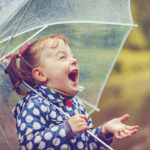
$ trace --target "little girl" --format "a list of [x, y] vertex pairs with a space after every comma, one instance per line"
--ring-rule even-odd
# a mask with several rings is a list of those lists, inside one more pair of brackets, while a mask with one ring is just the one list
[[[25, 45], [24, 51], [20, 52], [20, 54], [14, 54], [8, 66], [7, 71], [13, 85], [14, 90], [19, 94], [24, 96], [17, 104], [14, 110], [14, 116], [16, 120], [16, 126], [19, 137], [20, 149], [24, 150], [26, 149], [33, 150], [37, 149], [62, 150], [90, 150], [99, 149], [103, 146], [84, 130], [88, 130], [108, 144], [110, 145], [112, 141], [113, 134], [116, 139], [122, 139], [130, 136], [138, 131], [138, 126], [128, 126], [123, 123], [127, 118], [128, 120], [129, 115], [125, 115], [119, 118], [113, 119], [94, 129], [92, 124], [91, 119], [87, 114], [84, 106], [80, 100], [76, 96], [78, 89], [78, 80], [79, 70], [77, 62], [72, 53], [70, 48], [70, 44], [69, 40], [62, 35], [53, 35], [51, 36], [46, 36], [36, 41], [29, 45]], [[36, 93], [32, 91], [28, 91], [21, 86], [23, 81], [24, 81], [37, 90], [45, 99], [40, 96]], [[50, 105], [49, 101], [58, 107], [66, 113], [69, 114], [70, 118], [66, 118], [62, 113], [51, 105]]]

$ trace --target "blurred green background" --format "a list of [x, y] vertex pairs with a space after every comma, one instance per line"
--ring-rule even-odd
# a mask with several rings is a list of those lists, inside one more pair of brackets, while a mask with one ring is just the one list
[[150, 6], [148, 0], [131, 0], [131, 7], [134, 23], [138, 24], [138, 28], [133, 28], [129, 35], [123, 48], [119, 56], [111, 74], [104, 89], [101, 99], [99, 103], [100, 112], [94, 112], [92, 115], [94, 125], [97, 126], [102, 123], [113, 118], [118, 117], [126, 113], [130, 114], [130, 119], [125, 123], [132, 125], [136, 125], [136, 124], [140, 126], [139, 130], [136, 134], [129, 138], [122, 140], [114, 140], [112, 147], [116, 150], [150, 150], [150, 117], [149, 118], [150, 110], [150, 15], [149, 17], [150, 11]]

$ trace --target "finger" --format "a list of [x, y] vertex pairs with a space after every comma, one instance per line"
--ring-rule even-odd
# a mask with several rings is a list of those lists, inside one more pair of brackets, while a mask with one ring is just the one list
[[81, 132], [89, 129], [87, 125], [83, 125], [78, 128], [79, 130], [79, 132]]
[[129, 117], [129, 114], [127, 114], [123, 115], [121, 118], [120, 116], [120, 121], [122, 122], [126, 121]]
[[87, 124], [84, 120], [84, 122], [80, 122], [79, 125], [79, 127], [83, 126], [87, 126]]
[[138, 130], [139, 129], [133, 129], [135, 130], [131, 130], [130, 133], [131, 135], [136, 133]]
[[125, 138], [132, 136], [131, 135], [131, 131], [127, 129], [124, 129], [123, 134], [122, 132], [122, 137]]
[[126, 129], [131, 130], [138, 129], [140, 127], [137, 125], [135, 126], [126, 126]]
[[88, 118], [84, 115], [81, 114], [79, 115], [81, 119], [82, 118], [87, 122], [88, 122]]
[[115, 132], [114, 136], [115, 136], [116, 139], [120, 140], [121, 139], [120, 132]]

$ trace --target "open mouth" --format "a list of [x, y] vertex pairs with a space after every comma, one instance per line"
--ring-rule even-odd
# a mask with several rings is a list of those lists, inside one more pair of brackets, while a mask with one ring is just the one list
[[76, 82], [77, 82], [78, 76], [78, 71], [79, 70], [75, 69], [69, 73], [68, 77], [71, 81]]

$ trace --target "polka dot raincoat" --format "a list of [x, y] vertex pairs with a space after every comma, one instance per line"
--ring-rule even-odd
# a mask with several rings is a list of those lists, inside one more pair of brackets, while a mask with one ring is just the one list
[[66, 126], [65, 121], [67, 120], [66, 116], [61, 113], [49, 103], [49, 101], [71, 116], [78, 114], [82, 114], [88, 116], [88, 125], [92, 133], [104, 140], [107, 144], [111, 144], [112, 138], [107, 139], [101, 132], [101, 126], [97, 128], [93, 128], [92, 124], [91, 119], [87, 114], [84, 106], [80, 100], [75, 96], [72, 97], [65, 95], [61, 92], [57, 91], [53, 89], [50, 89], [44, 86], [39, 85], [35, 88], [39, 93], [43, 95], [46, 99], [42, 98], [37, 94], [33, 92], [30, 92], [29, 95], [21, 99], [20, 100], [15, 107], [14, 111], [14, 115], [16, 122], [17, 133], [19, 136], [20, 149], [25, 150], [27, 149], [32, 150], [47, 150], [45, 149], [52, 150], [98, 150], [102, 148], [102, 145], [98, 142], [85, 131], [70, 138], [71, 136], [66, 134], [72, 134], [66, 131]]

